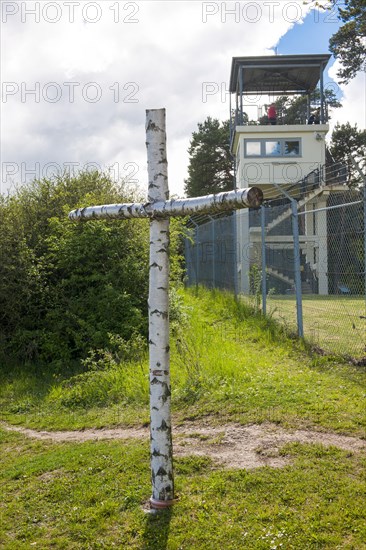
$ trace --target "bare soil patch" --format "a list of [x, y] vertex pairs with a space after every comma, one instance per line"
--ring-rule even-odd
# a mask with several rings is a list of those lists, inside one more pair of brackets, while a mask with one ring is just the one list
[[309, 430], [287, 430], [275, 424], [265, 423], [242, 426], [233, 424], [226, 425], [220, 428], [198, 427], [189, 426], [189, 431], [185, 426], [175, 430], [175, 455], [197, 455], [210, 456], [215, 462], [228, 468], [239, 468], [250, 469], [263, 466], [282, 467], [289, 463], [291, 459], [280, 455], [281, 447], [290, 442], [320, 444], [324, 446], [334, 446], [352, 452], [366, 451], [366, 441], [356, 438], [329, 433], [318, 432]]
[[108, 429], [104, 428], [100, 429], [90, 429], [70, 431], [48, 431], [40, 430], [40, 431], [19, 426], [15, 426], [0, 422], [0, 426], [6, 430], [20, 433], [30, 438], [41, 440], [51, 440], [56, 443], [61, 442], [83, 442], [91, 440], [121, 439], [138, 438], [148, 437], [149, 432], [147, 428], [112, 428]]
[[[320, 432], [308, 430], [287, 430], [275, 424], [269, 423], [245, 425], [229, 424], [219, 427], [215, 427], [194, 422], [190, 422], [173, 428], [174, 456], [185, 456], [194, 455], [210, 457], [218, 467], [249, 469], [265, 466], [276, 467], [283, 467], [291, 461], [285, 456], [281, 456], [280, 451], [283, 446], [290, 442], [294, 442], [332, 446], [352, 452], [366, 452], [366, 441], [362, 439], [325, 432]], [[149, 437], [149, 428], [127, 428], [87, 429], [80, 431], [41, 431], [0, 423], [1, 427], [7, 430], [17, 432], [30, 438], [41, 440], [50, 440], [56, 443], [63, 442], [82, 442], [92, 440], [129, 439], [144, 439]]]

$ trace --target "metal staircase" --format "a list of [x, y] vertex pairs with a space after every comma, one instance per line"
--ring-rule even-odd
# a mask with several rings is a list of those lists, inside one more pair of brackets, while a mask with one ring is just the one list
[[[297, 202], [297, 206], [298, 210], [300, 209], [319, 195], [324, 192], [324, 187], [319, 187], [308, 194], [302, 199]], [[270, 231], [285, 220], [291, 216], [292, 211], [290, 205], [289, 208], [270, 223], [268, 224], [267, 229], [268, 233]]]
[[[348, 189], [347, 182], [347, 172], [344, 165], [335, 162], [328, 156], [326, 165], [322, 166], [320, 170], [311, 172], [303, 179], [295, 184], [286, 192], [288, 199], [283, 198], [285, 203], [281, 212], [275, 217], [267, 223], [266, 230], [269, 246], [288, 247], [289, 243], [289, 239], [292, 235], [291, 226], [287, 223], [277, 231], [273, 230], [292, 217], [292, 210], [290, 196], [296, 203], [298, 212], [310, 203], [310, 209], [312, 209], [312, 202], [316, 203], [323, 194], [328, 195], [331, 193], [343, 192]], [[306, 251], [308, 239], [303, 233], [300, 237], [300, 260], [303, 271], [303, 279], [301, 283], [301, 289], [303, 294], [310, 294], [314, 293], [314, 282], [305, 275], [305, 270], [310, 268], [309, 267]], [[271, 267], [267, 267], [267, 274], [288, 285], [287, 293], [294, 293], [295, 280], [286, 273], [285, 267], [277, 262], [273, 262]], [[309, 240], [313, 239], [315, 243], [315, 235], [310, 235]], [[302, 233], [304, 230], [304, 220], [302, 217]], [[254, 232], [261, 228], [251, 228]]]

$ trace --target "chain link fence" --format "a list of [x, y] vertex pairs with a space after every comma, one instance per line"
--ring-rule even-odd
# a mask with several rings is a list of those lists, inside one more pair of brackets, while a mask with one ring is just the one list
[[324, 351], [360, 358], [366, 355], [366, 339], [365, 252], [366, 248], [365, 219], [366, 194], [363, 187], [351, 189], [344, 165], [335, 164], [310, 173], [304, 180], [286, 188], [273, 188], [261, 209], [236, 211], [228, 215], [192, 217], [189, 221], [190, 235], [185, 242], [185, 252], [187, 271], [186, 286], [199, 285], [232, 291], [241, 299], [246, 300], [264, 313], [277, 319]]

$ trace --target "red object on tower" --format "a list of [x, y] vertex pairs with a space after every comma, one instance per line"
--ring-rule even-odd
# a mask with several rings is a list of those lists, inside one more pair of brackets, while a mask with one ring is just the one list
[[273, 104], [271, 104], [268, 109], [267, 116], [268, 116], [268, 120], [270, 124], [276, 124], [276, 119], [277, 115], [275, 105]]

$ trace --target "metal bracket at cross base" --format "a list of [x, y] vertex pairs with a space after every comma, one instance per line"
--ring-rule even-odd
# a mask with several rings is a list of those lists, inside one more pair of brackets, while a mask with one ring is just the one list
[[70, 212], [69, 217], [73, 220], [105, 218], [129, 219], [134, 218], [150, 218], [150, 251], [148, 313], [149, 319], [149, 358], [150, 380], [150, 434], [152, 493], [150, 504], [153, 509], [161, 509], [171, 506], [174, 502], [173, 456], [171, 421], [170, 353], [169, 336], [169, 217], [182, 217], [198, 213], [211, 213], [251, 207], [259, 207], [263, 200], [263, 192], [257, 188], [242, 189], [197, 198], [169, 200], [166, 146], [165, 109], [146, 110], [146, 137], [148, 172], [148, 201], [143, 204], [117, 204], [87, 207]]

